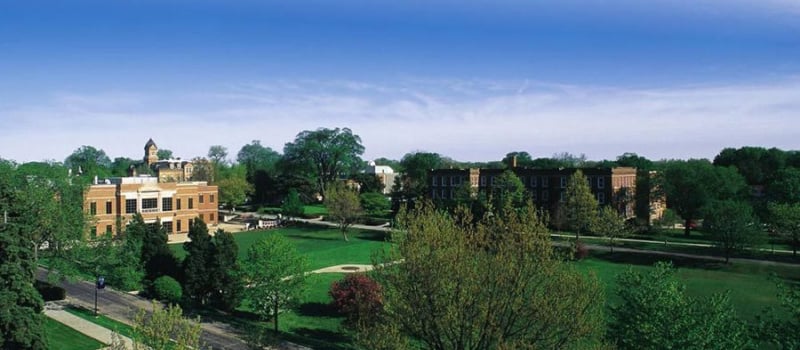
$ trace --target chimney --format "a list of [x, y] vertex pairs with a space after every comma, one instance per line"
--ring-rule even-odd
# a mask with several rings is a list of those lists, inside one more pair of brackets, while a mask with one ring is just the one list
[[517, 155], [513, 155], [511, 159], [511, 162], [510, 167], [512, 168], [516, 168], [517, 166]]

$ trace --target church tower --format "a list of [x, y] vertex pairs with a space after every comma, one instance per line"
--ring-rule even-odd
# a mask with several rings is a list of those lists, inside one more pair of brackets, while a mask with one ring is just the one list
[[152, 138], [147, 141], [144, 147], [145, 152], [144, 159], [145, 163], [148, 167], [158, 162], [158, 157], [157, 153], [158, 149], [155, 143]]

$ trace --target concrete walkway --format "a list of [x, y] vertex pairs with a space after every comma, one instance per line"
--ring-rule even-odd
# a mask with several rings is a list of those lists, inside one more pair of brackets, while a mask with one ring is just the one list
[[[54, 320], [74, 329], [79, 332], [104, 344], [109, 345], [112, 343], [112, 335], [113, 331], [74, 315], [64, 310], [63, 309], [63, 305], [52, 303], [47, 303], [45, 307], [44, 314]], [[132, 348], [132, 339], [119, 335], [128, 349]]]

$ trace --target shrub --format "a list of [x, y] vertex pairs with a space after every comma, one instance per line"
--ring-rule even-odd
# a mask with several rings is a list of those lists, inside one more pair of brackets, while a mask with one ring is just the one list
[[66, 293], [64, 289], [58, 286], [53, 285], [47, 282], [37, 280], [35, 283], [35, 287], [42, 297], [44, 301], [56, 301], [65, 299]]
[[375, 281], [364, 274], [357, 273], [347, 275], [343, 280], [333, 282], [329, 294], [333, 298], [332, 305], [336, 310], [347, 318], [345, 324], [352, 327], [364, 322], [370, 322], [376, 319], [383, 308], [383, 299], [381, 286]]
[[170, 303], [176, 303], [180, 301], [182, 297], [182, 288], [180, 284], [173, 278], [169, 276], [161, 276], [154, 281], [153, 285], [154, 295], [157, 299]]

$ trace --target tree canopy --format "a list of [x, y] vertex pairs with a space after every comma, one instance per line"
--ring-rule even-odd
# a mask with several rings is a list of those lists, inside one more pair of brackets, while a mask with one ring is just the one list
[[300, 171], [304, 172], [311, 182], [315, 183], [320, 194], [324, 199], [329, 184], [336, 180], [342, 175], [353, 172], [362, 165], [360, 157], [364, 151], [364, 147], [359, 136], [354, 134], [349, 128], [337, 128], [333, 129], [321, 128], [314, 131], [303, 131], [298, 134], [293, 142], [287, 143], [284, 148], [284, 159]]
[[576, 170], [568, 180], [564, 196], [564, 200], [559, 209], [560, 217], [564, 224], [575, 232], [577, 240], [582, 232], [586, 232], [590, 230], [597, 215], [598, 203], [588, 184], [588, 181], [581, 170]]
[[64, 163], [66, 167], [72, 170], [75, 175], [83, 174], [90, 177], [93, 176], [107, 176], [111, 165], [111, 161], [104, 151], [91, 146], [84, 145], [77, 149], [65, 159]]

